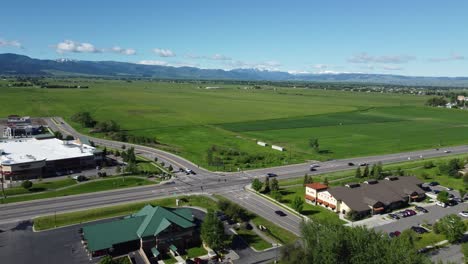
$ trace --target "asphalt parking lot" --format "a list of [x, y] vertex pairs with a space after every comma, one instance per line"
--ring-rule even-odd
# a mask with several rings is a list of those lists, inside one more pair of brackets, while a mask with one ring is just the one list
[[416, 226], [425, 223], [433, 224], [439, 219], [449, 214], [457, 214], [462, 211], [468, 210], [468, 203], [463, 203], [452, 207], [448, 207], [444, 208], [433, 204], [428, 206], [422, 206], [430, 212], [424, 213], [418, 212], [418, 214], [413, 216], [408, 217], [397, 220], [389, 219], [384, 216], [379, 216], [386, 219], [382, 220], [383, 224], [374, 227], [374, 229], [385, 232], [402, 231], [411, 228], [411, 226]]

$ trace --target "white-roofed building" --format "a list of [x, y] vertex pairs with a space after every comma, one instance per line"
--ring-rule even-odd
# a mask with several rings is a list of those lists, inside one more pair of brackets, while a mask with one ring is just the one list
[[87, 168], [92, 168], [96, 166], [96, 161], [101, 159], [101, 152], [90, 146], [82, 143], [79, 140], [75, 141], [64, 141], [54, 138], [50, 139], [22, 138], [20, 139], [0, 140], [0, 162], [1, 170], [6, 179], [12, 179], [17, 180], [21, 179], [43, 177], [48, 177], [65, 174], [71, 171], [78, 171]]

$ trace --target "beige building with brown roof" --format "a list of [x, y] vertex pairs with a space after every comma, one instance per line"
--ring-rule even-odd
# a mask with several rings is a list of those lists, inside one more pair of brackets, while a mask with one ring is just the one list
[[315, 183], [306, 185], [305, 196], [306, 202], [323, 206], [331, 210], [345, 215], [351, 211], [357, 212], [360, 214], [375, 214], [387, 212], [404, 206], [413, 201], [424, 199], [426, 193], [421, 188], [422, 182], [415, 177], [411, 176], [405, 177], [388, 177], [383, 180], [368, 180], [363, 183], [350, 183], [345, 186], [335, 187], [329, 187], [323, 184]]

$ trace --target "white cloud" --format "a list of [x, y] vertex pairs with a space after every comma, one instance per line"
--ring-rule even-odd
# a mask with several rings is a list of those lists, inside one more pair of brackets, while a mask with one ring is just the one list
[[306, 71], [290, 70], [286, 72], [288, 72], [288, 73], [293, 75], [304, 74], [311, 74], [311, 72]]
[[428, 60], [432, 62], [436, 62], [451, 61], [464, 60], [467, 58], [459, 54], [453, 53], [448, 57], [432, 58], [431, 58]]
[[154, 54], [155, 53], [161, 57], [175, 57], [176, 55], [173, 51], [169, 49], [164, 49], [157, 48], [153, 49]]
[[169, 66], [168, 65], [169, 63], [165, 61], [153, 60], [142, 60], [137, 63], [137, 64], [150, 65]]
[[232, 58], [226, 56], [221, 54], [214, 54], [213, 56], [209, 57], [209, 59], [216, 60], [232, 60]]
[[389, 71], [400, 71], [404, 69], [401, 67], [388, 65], [384, 65], [383, 67], [382, 65], [382, 69]]
[[15, 40], [8, 40], [0, 39], [0, 47], [10, 47], [23, 48], [22, 44], [19, 41]]
[[366, 53], [361, 53], [356, 55], [355, 55], [348, 59], [347, 61], [351, 63], [384, 63], [397, 64], [406, 63], [412, 60], [416, 60], [416, 57], [407, 55], [395, 55], [373, 56]]
[[58, 43], [55, 47], [57, 53], [64, 53], [68, 52], [79, 53], [99, 53], [103, 51], [102, 49], [98, 49], [93, 45], [89, 43], [83, 43], [77, 42], [70, 40], [65, 40], [65, 41]]
[[136, 54], [136, 50], [131, 48], [127, 48], [127, 49], [119, 47], [120, 46], [115, 46], [111, 48], [111, 51], [117, 53], [127, 55], [134, 55]]

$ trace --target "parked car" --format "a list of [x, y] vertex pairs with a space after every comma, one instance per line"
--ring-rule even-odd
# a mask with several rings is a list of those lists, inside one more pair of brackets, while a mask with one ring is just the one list
[[87, 181], [88, 179], [86, 176], [82, 175], [76, 175], [71, 178], [79, 182]]
[[431, 182], [428, 184], [431, 186], [435, 186], [439, 185], [439, 183], [435, 181]]
[[436, 194], [440, 193], [440, 191], [438, 190], [432, 190], [433, 193]]
[[451, 151], [449, 150], [445, 150], [444, 153], [451, 153]]
[[355, 164], [351, 162], [348, 162], [348, 166], [354, 166]]
[[420, 206], [416, 206], [415, 209], [417, 211], [425, 213], [428, 213], [428, 210]]
[[399, 231], [393, 231], [395, 232], [390, 232], [389, 235], [390, 239], [391, 238], [397, 237], [401, 235], [401, 232]]
[[452, 199], [458, 203], [463, 203], [464, 201], [460, 198], [457, 197]]
[[274, 173], [267, 173], [267, 176], [270, 177], [275, 177], [278, 175]]
[[454, 206], [458, 205], [458, 202], [453, 199], [451, 199], [447, 202], [448, 206]]
[[400, 217], [398, 215], [394, 214], [392, 214], [392, 213], [388, 215], [389, 217], [396, 220], [400, 219]]
[[279, 210], [275, 211], [275, 213], [276, 214], [283, 217], [283, 216], [287, 216], [286, 215], [283, 211]]
[[437, 201], [435, 204], [439, 206], [444, 207], [444, 208], [447, 207], [447, 204], [440, 201]]
[[468, 211], [463, 211], [458, 214], [463, 217], [468, 217]]
[[423, 234], [428, 232], [427, 230], [421, 227], [417, 226], [412, 226], [411, 229], [412, 230], [417, 233], [419, 234]]

